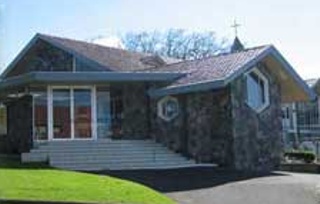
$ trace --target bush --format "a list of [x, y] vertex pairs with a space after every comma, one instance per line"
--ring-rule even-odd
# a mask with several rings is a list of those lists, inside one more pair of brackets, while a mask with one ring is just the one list
[[301, 160], [307, 163], [312, 163], [315, 159], [316, 158], [315, 154], [311, 152], [299, 151], [294, 151], [290, 152], [286, 152], [285, 151], [284, 156], [290, 158], [288, 159]]

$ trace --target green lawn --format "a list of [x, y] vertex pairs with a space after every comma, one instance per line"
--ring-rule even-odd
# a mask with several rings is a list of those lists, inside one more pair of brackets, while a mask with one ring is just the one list
[[47, 168], [43, 165], [22, 165], [18, 162], [6, 161], [5, 162], [0, 160], [0, 199], [19, 200], [33, 200], [56, 201], [76, 201], [90, 203], [139, 203], [143, 204], [147, 203], [158, 204], [170, 204], [174, 203], [172, 200], [161, 194], [149, 188], [139, 184], [124, 180], [118, 179], [112, 177], [69, 171], [65, 171]]

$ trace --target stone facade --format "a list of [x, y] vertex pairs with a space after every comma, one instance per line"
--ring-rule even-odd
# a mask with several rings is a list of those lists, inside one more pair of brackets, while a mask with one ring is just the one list
[[223, 90], [212, 91], [201, 93], [197, 93], [188, 95], [187, 109], [187, 113], [188, 145], [188, 150], [195, 159], [200, 162], [212, 162], [217, 163], [223, 166], [229, 166], [232, 162], [232, 122], [230, 104], [229, 89], [221, 89]]
[[258, 113], [249, 107], [246, 102], [246, 83], [245, 78], [243, 75], [231, 83], [232, 106], [233, 122], [233, 131], [234, 145], [233, 149], [234, 153], [234, 167], [237, 169], [255, 171], [268, 171], [274, 169], [279, 165], [281, 152], [281, 136], [282, 132], [281, 121], [281, 109], [280, 88], [277, 81], [275, 81], [275, 77], [270, 76], [266, 68], [262, 66], [259, 66], [259, 70], [267, 77], [269, 84], [270, 105], [260, 113]]
[[[200, 162], [217, 162], [222, 165], [230, 165], [232, 162], [232, 136], [231, 115], [229, 90], [227, 89], [216, 91], [212, 91], [181, 95], [173, 96], [178, 99], [180, 108], [180, 114], [171, 121], [167, 122], [157, 116], [157, 100], [153, 100], [151, 105], [152, 113], [152, 125], [151, 134], [153, 138], [169, 147], [171, 149], [193, 158]], [[223, 123], [220, 121], [226, 121]]]
[[122, 123], [121, 121], [122, 137], [124, 139], [144, 139], [149, 137], [149, 127], [148, 122], [149, 124], [148, 115], [149, 99], [147, 95], [147, 84], [143, 83], [123, 83], [119, 84], [111, 84], [111, 90], [121, 92], [122, 104]]
[[200, 162], [212, 162], [224, 166], [240, 170], [257, 171], [268, 171], [274, 169], [279, 165], [281, 152], [281, 101], [279, 83], [270, 75], [265, 67], [260, 66], [261, 72], [266, 76], [269, 81], [269, 87], [270, 105], [260, 113], [258, 113], [249, 107], [246, 102], [246, 83], [244, 75], [237, 78], [226, 89], [173, 96], [178, 99], [180, 107], [180, 113], [174, 120], [167, 122], [157, 116], [157, 102], [161, 99], [152, 100], [151, 105], [151, 136], [171, 149], [193, 158]]
[[159, 100], [152, 100], [150, 104], [151, 106], [151, 137], [157, 141], [162, 143], [166, 146], [172, 150], [176, 152], [181, 152], [188, 156], [187, 153], [189, 152], [184, 152], [184, 147], [186, 143], [182, 144], [182, 142], [186, 142], [186, 138], [187, 134], [185, 126], [185, 116], [186, 112], [184, 102], [185, 104], [185, 96], [173, 96], [178, 99], [179, 105], [179, 115], [170, 121], [166, 121], [162, 119], [158, 115], [157, 104]]
[[27, 152], [31, 149], [33, 144], [32, 141], [32, 96], [25, 96], [21, 98], [13, 101], [11, 101], [6, 104], [7, 108], [7, 112], [8, 130], [7, 135], [8, 133], [6, 149], [7, 153], [12, 153], [16, 154], [18, 153]]

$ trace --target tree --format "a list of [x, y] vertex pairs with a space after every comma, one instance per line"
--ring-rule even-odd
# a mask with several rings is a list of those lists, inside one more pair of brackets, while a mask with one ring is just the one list
[[226, 44], [224, 40], [218, 41], [215, 36], [214, 32], [189, 32], [185, 30], [181, 29], [170, 29], [163, 32], [156, 31], [146, 32], [131, 32], [127, 33], [122, 37], [122, 41], [127, 50], [149, 53], [156, 54], [162, 56], [170, 57], [184, 60], [195, 59], [199, 59], [205, 57], [211, 56], [217, 54], [226, 50]]

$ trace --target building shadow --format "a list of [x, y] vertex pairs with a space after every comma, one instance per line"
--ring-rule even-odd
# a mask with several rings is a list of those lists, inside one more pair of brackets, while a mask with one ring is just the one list
[[287, 174], [275, 173], [253, 173], [243, 172], [213, 167], [194, 167], [190, 168], [180, 168], [176, 169], [156, 170], [132, 170], [110, 171], [94, 172], [100, 174], [107, 175], [140, 183], [162, 192], [166, 193], [193, 190], [197, 189], [213, 187], [229, 183], [262, 177], [273, 176], [282, 176]]

